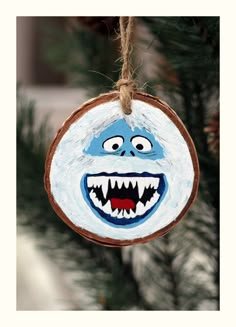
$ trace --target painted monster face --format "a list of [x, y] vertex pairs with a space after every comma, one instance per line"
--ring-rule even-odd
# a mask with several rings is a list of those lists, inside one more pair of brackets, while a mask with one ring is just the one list
[[70, 226], [79, 233], [88, 238], [103, 244], [114, 245], [125, 245], [144, 242], [165, 233], [181, 219], [194, 200], [197, 190], [199, 173], [196, 153], [190, 137], [176, 114], [165, 104], [157, 99], [137, 93], [132, 101], [132, 115], [123, 115], [116, 92], [103, 95], [85, 104], [78, 110], [72, 114], [59, 131], [49, 150], [46, 161], [45, 184], [51, 204], [60, 217]]
[[[142, 173], [137, 173], [133, 171], [129, 171], [125, 173], [117, 173], [119, 172], [107, 173], [105, 170], [95, 174], [85, 174], [81, 181], [82, 192], [87, 203], [91, 208], [95, 214], [105, 222], [112, 225], [126, 227], [133, 227], [143, 222], [157, 209], [165, 195], [167, 190], [167, 181], [164, 173], [154, 174], [144, 170]], [[124, 119], [119, 119], [104, 130], [99, 136], [94, 138], [84, 153], [94, 156], [106, 157], [111, 163], [115, 155], [123, 158], [124, 162], [131, 162], [136, 157], [144, 160], [144, 168], [145, 170], [145, 160], [155, 160], [164, 158], [164, 150], [157, 140], [148, 132], [143, 128], [131, 128]]]

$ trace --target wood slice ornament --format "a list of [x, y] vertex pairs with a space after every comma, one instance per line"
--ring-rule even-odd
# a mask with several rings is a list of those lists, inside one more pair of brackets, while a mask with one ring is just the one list
[[48, 151], [45, 166], [45, 186], [51, 205], [61, 219], [74, 230], [86, 238], [97, 243], [108, 246], [122, 246], [143, 243], [165, 234], [183, 218], [193, 202], [197, 194], [199, 179], [199, 168], [197, 154], [192, 140], [185, 127], [174, 111], [165, 103], [158, 98], [141, 92], [132, 93], [131, 107], [133, 111], [128, 116], [121, 110], [120, 92], [111, 92], [102, 95], [85, 103], [68, 118], [57, 134]]

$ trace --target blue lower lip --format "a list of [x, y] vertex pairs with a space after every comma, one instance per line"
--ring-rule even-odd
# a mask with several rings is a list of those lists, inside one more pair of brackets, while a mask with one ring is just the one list
[[[145, 221], [156, 211], [163, 199], [167, 191], [167, 182], [166, 178], [164, 174], [153, 174], [145, 172], [141, 173], [127, 173], [123, 174], [115, 173], [110, 174], [102, 172], [97, 174], [87, 174], [82, 177], [81, 183], [81, 187], [84, 198], [86, 202], [92, 210], [95, 215], [104, 222], [114, 227], [124, 227], [128, 228], [137, 226]], [[116, 218], [106, 213], [99, 208], [95, 206], [89, 195], [89, 191], [87, 185], [87, 178], [91, 176], [105, 176], [134, 177], [158, 177], [160, 180], [159, 185], [157, 191], [160, 195], [156, 203], [148, 210], [142, 215], [139, 215], [134, 218], [126, 219], [128, 218]]]

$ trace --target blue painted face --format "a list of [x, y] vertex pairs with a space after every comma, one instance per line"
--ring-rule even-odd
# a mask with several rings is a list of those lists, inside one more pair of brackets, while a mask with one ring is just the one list
[[[128, 228], [136, 226], [142, 223], [150, 217], [157, 210], [167, 191], [167, 181], [164, 174], [155, 174], [148, 172], [139, 173], [133, 172], [122, 173], [122, 174], [116, 172], [108, 174], [107, 172], [102, 172], [95, 174], [85, 174], [81, 180], [81, 189], [86, 202], [96, 216], [104, 222], [110, 225], [117, 227]], [[156, 160], [164, 158], [164, 151], [162, 147], [154, 137], [154, 136], [143, 128], [136, 127], [132, 130], [125, 121], [124, 119], [120, 119], [99, 134], [99, 136], [93, 139], [84, 153], [93, 156], [122, 156], [126, 162], [136, 157], [146, 160]]]
[[101, 156], [114, 155], [121, 156], [138, 157], [142, 159], [148, 159], [153, 160], [160, 159], [164, 157], [163, 149], [159, 143], [155, 139], [151, 133], [147, 132], [143, 127], [142, 129], [135, 127], [133, 131], [124, 120], [125, 119], [120, 119], [105, 130], [97, 137], [94, 138], [88, 148], [89, 149], [84, 150], [85, 153], [95, 156]]

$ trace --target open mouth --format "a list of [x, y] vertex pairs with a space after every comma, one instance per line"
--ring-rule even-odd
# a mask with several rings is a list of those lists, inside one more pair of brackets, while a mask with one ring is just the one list
[[150, 212], [157, 208], [157, 205], [161, 200], [166, 192], [167, 184], [164, 174], [151, 174], [146, 172], [141, 174], [133, 173], [120, 174], [116, 173], [110, 174], [105, 173], [95, 174], [87, 174], [84, 178], [84, 186], [88, 200], [93, 209], [103, 218], [112, 223], [118, 225], [127, 225], [136, 223], [148, 216]]

